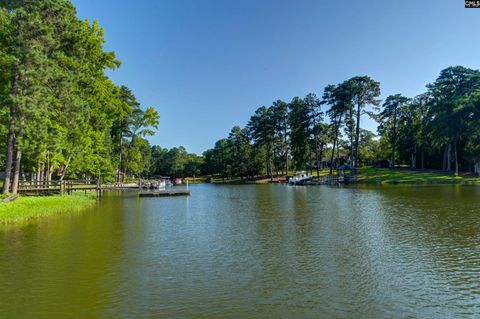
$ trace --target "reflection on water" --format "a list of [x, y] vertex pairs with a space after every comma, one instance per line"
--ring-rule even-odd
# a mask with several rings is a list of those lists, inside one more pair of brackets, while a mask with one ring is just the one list
[[451, 186], [425, 187], [360, 187], [356, 188], [294, 187], [279, 185], [243, 186], [193, 185], [191, 198], [138, 198], [133, 194], [122, 195], [112, 194], [104, 198], [98, 207], [82, 214], [63, 216], [20, 227], [0, 228], [0, 318], [88, 318], [92, 317], [139, 318], [389, 318], [398, 317], [451, 318], [480, 316], [480, 188]]

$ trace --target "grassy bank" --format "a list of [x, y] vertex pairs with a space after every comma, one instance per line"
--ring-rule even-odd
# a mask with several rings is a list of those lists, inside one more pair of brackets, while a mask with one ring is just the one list
[[77, 211], [92, 206], [96, 203], [96, 194], [94, 192], [85, 194], [83, 193], [77, 193], [70, 195], [61, 196], [25, 197], [19, 197], [16, 201], [9, 203], [0, 203], [0, 224], [5, 224], [9, 223], [22, 222], [34, 219], [50, 216], [57, 214], [72, 212]]
[[282, 176], [274, 177], [273, 181], [267, 176], [262, 176], [255, 179], [243, 179], [235, 177], [233, 178], [227, 178], [223, 179], [219, 177], [211, 178], [210, 182], [216, 184], [260, 184], [279, 183], [286, 182], [285, 177], [286, 176]]
[[196, 184], [207, 183], [208, 181], [208, 177], [200, 176], [202, 177], [189, 177], [185, 179], [188, 180], [189, 184]]
[[390, 169], [386, 168], [382, 169], [370, 168], [361, 168], [358, 180], [359, 183], [378, 184], [455, 184], [480, 184], [480, 178], [469, 175], [465, 175], [455, 176], [451, 173], [431, 170], [415, 170], [399, 168], [400, 169]]

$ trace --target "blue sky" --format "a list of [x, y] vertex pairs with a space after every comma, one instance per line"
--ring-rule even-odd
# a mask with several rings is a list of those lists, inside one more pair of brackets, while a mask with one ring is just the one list
[[[433, 82], [443, 68], [454, 64], [479, 69], [480, 41], [478, 35], [480, 28], [480, 9], [465, 9], [462, 0], [436, 0], [370, 1], [346, 0], [154, 0], [119, 1], [110, 0], [73, 0], [80, 17], [99, 21], [106, 32], [107, 50], [115, 51], [123, 66], [110, 75], [115, 83], [130, 86], [143, 106], [155, 106], [161, 116], [160, 130], [150, 141], [167, 148], [182, 145], [192, 152], [200, 153], [209, 148], [219, 139], [227, 136], [233, 125], [244, 126], [257, 107], [270, 104], [277, 99], [289, 101], [294, 97], [313, 92], [320, 96], [326, 84], [335, 84], [357, 75], [368, 75], [381, 83], [383, 100], [387, 95], [399, 93], [410, 96], [424, 92], [426, 83]], [[362, 127], [375, 131], [376, 123], [364, 117]]]

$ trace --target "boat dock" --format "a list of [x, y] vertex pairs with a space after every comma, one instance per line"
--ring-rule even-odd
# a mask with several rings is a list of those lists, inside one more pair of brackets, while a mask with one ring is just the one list
[[54, 194], [70, 194], [77, 191], [96, 191], [98, 197], [100, 197], [104, 191], [138, 191], [140, 197], [158, 197], [181, 196], [189, 196], [190, 192], [188, 189], [188, 180], [187, 182], [187, 190], [177, 190], [173, 189], [165, 190], [165, 187], [171, 184], [164, 180], [160, 179], [153, 179], [149, 180], [141, 179], [137, 182], [127, 183], [114, 183], [102, 184], [101, 180], [97, 179], [98, 180], [75, 180], [53, 181], [43, 181], [39, 182], [35, 181], [19, 181], [19, 187], [18, 192], [22, 194], [45, 194], [49, 195]]
[[159, 190], [161, 191], [156, 191], [140, 192], [139, 195], [141, 197], [162, 197], [181, 196], [189, 196], [191, 191], [187, 190]]

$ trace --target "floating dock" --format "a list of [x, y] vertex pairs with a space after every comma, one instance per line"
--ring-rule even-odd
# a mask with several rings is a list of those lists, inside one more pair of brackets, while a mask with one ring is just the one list
[[188, 196], [190, 195], [190, 191], [186, 190], [161, 190], [163, 191], [158, 191], [140, 192], [139, 195], [141, 197], [162, 197], [181, 196]]

